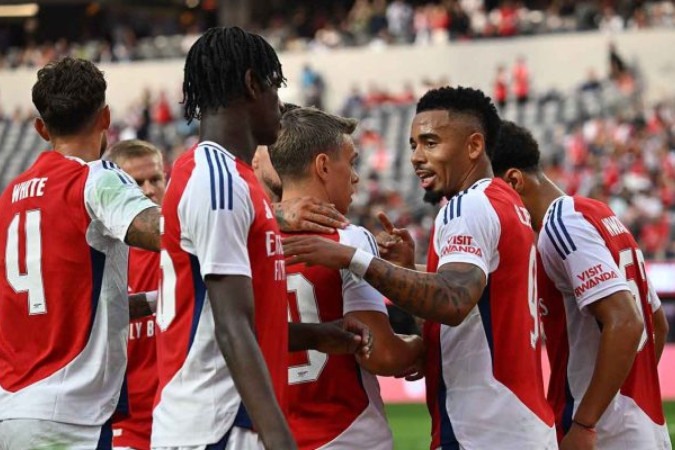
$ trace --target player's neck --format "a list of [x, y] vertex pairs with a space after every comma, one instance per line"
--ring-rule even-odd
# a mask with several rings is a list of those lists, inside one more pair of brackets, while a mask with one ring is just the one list
[[460, 186], [459, 192], [463, 191], [470, 188], [474, 184], [478, 181], [482, 179], [489, 178], [494, 178], [494, 174], [491, 167], [490, 162], [486, 159], [479, 159], [467, 172], [467, 174]]
[[538, 183], [537, 187], [538, 193], [535, 197], [536, 199], [532, 208], [533, 225], [537, 230], [540, 229], [544, 217], [550, 205], [557, 199], [566, 194], [560, 189], [545, 175], [542, 173], [537, 176]]
[[300, 181], [289, 183], [290, 182], [283, 183], [283, 189], [281, 201], [285, 201], [292, 200], [309, 196], [314, 198], [317, 200], [330, 203], [330, 199], [324, 187], [310, 179], [305, 181]]
[[258, 144], [254, 138], [249, 125], [247, 116], [231, 109], [222, 108], [215, 112], [205, 113], [202, 118], [200, 126], [200, 141], [211, 141], [220, 145], [235, 156], [250, 165], [256, 150]]
[[65, 137], [51, 137], [51, 143], [55, 151], [65, 156], [69, 156], [78, 158], [86, 162], [90, 162], [100, 159], [101, 155], [102, 138], [99, 132], [85, 135], [77, 135]]

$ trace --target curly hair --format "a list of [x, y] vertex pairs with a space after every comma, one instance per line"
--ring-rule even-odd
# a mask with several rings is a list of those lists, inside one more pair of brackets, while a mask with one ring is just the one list
[[245, 95], [245, 72], [250, 69], [259, 82], [268, 86], [281, 87], [285, 81], [280, 62], [274, 50], [261, 36], [247, 32], [238, 27], [217, 27], [209, 29], [193, 44], [188, 53], [184, 67], [183, 100], [185, 107], [185, 118], [189, 121], [200, 118], [205, 111], [214, 110], [220, 107], [227, 107], [231, 101]]
[[444, 87], [428, 91], [419, 101], [416, 108], [416, 113], [433, 110], [446, 110], [470, 115], [476, 118], [481, 124], [483, 130], [487, 155], [490, 158], [500, 129], [501, 120], [495, 107], [491, 99], [478, 89], [463, 87], [460, 86], [455, 88], [451, 87]]
[[540, 153], [537, 142], [528, 130], [510, 121], [503, 121], [496, 145], [491, 158], [493, 170], [496, 176], [502, 176], [509, 168], [515, 168], [525, 172], [533, 173], [540, 170]]
[[37, 72], [37, 81], [32, 88], [32, 100], [46, 126], [49, 133], [58, 136], [66, 136], [75, 134], [89, 126], [95, 117], [95, 113], [105, 105], [105, 93], [107, 85], [102, 72], [91, 62], [86, 60], [67, 57], [57, 61], [51, 62]]

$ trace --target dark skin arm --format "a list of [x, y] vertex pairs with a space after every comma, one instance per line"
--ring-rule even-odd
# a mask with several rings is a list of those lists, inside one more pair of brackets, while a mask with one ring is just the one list
[[303, 323], [289, 322], [289, 351], [293, 352], [298, 351], [315, 350], [329, 354], [356, 354], [367, 359], [372, 349], [373, 337], [369, 328], [363, 322], [353, 318], [345, 318], [327, 323]]
[[660, 360], [662, 355], [666, 340], [669, 330], [669, 325], [666, 317], [662, 307], [661, 307], [653, 313], [654, 335], [655, 349], [657, 364]]
[[144, 210], [135, 217], [130, 225], [125, 238], [125, 243], [130, 246], [136, 247], [156, 252], [160, 252], [160, 235], [159, 231], [160, 213], [160, 208], [156, 207], [152, 207]]
[[325, 234], [334, 232], [336, 228], [342, 229], [348, 225], [348, 220], [340, 213], [335, 208], [332, 204], [323, 203], [311, 197], [301, 197], [278, 203], [273, 203], [272, 207], [276, 219], [281, 230], [285, 232], [296, 232], [300, 231], [321, 233]]
[[[595, 426], [629, 374], [636, 355], [643, 328], [643, 323], [633, 298], [629, 291], [620, 291], [593, 303], [587, 307], [589, 311], [601, 325], [602, 333], [594, 370], [590, 383], [575, 413], [574, 420], [591, 427]], [[574, 424], [561, 443], [560, 450], [583, 449], [592, 449], [595, 441], [595, 435], [579, 425]]]
[[248, 413], [266, 448], [273, 449], [297, 449], [296, 445], [276, 399], [267, 367], [254, 335], [254, 300], [251, 279], [244, 276], [216, 276], [208, 275], [205, 280], [214, 319], [216, 340], [227, 364], [235, 384]]
[[[486, 284], [485, 273], [478, 267], [472, 264], [460, 263], [448, 263], [440, 267], [437, 273], [423, 273], [399, 267], [378, 258], [373, 258], [363, 279], [394, 303], [416, 316], [452, 326], [459, 325], [478, 302]], [[309, 265], [319, 265], [336, 269], [348, 268], [355, 251], [354, 248], [315, 236], [293, 236], [284, 240], [284, 251], [290, 264], [303, 262]]]

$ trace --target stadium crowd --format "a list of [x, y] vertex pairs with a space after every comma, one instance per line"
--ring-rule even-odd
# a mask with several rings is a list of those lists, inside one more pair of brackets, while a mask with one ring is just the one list
[[[375, 47], [399, 44], [423, 45], [450, 41], [489, 38], [506, 38], [515, 36], [600, 29], [609, 33], [617, 33], [623, 30], [673, 26], [675, 22], [675, 7], [672, 2], [659, 0], [634, 2], [622, 1], [609, 2], [564, 0], [549, 2], [462, 0], [415, 1], [409, 0], [363, 0], [331, 2], [331, 9], [313, 8], [309, 3], [298, 0], [278, 11], [272, 11], [263, 17], [253, 18], [248, 28], [264, 36], [278, 50], [320, 50], [340, 47], [369, 45]], [[22, 37], [17, 37], [0, 31], [0, 68], [39, 67], [56, 58], [68, 55], [98, 62], [124, 62], [136, 60], [183, 57], [209, 22], [196, 10], [187, 9], [184, 13], [152, 18], [142, 13], [133, 15], [111, 12], [110, 18], [97, 20], [98, 26], [87, 29], [88, 40], [70, 42], [64, 38], [51, 41], [43, 37], [40, 22], [34, 19], [27, 20]], [[106, 10], [98, 7], [91, 14], [100, 14]]]
[[[655, 222], [673, 210], [673, 102], [642, 105], [638, 75], [611, 50], [609, 78], [594, 85], [592, 76], [578, 88], [572, 110], [559, 92], [531, 93], [525, 60], [518, 59], [505, 95], [496, 102], [478, 88], [445, 85], [424, 87], [424, 94], [407, 85], [397, 96], [374, 87], [363, 99], [355, 89], [343, 108], [359, 120], [280, 102], [279, 91], [286, 81], [276, 50], [260, 36], [237, 27], [211, 27], [192, 44], [185, 61], [181, 104], [170, 93], [146, 91], [121, 124], [112, 122], [104, 73], [91, 61], [66, 57], [39, 69], [31, 94], [37, 114], [31, 126], [51, 147], [5, 187], [0, 200], [0, 246], [5, 248], [0, 269], [0, 449], [53, 448], [252, 449], [395, 448], [376, 376], [424, 380], [431, 425], [430, 448], [497, 448], [507, 450], [673, 449], [663, 409], [658, 369], [669, 328], [664, 308], [647, 276], [640, 246], [617, 215], [630, 218], [631, 208]], [[423, 322], [422, 334], [396, 335], [388, 320], [385, 298]], [[433, 237], [423, 269], [412, 250], [419, 221]], [[305, 102], [320, 101], [317, 74], [306, 84]], [[547, 393], [544, 388], [541, 353], [545, 341], [551, 370]], [[503, 69], [498, 69], [495, 90], [504, 90]], [[434, 206], [410, 207], [416, 195]], [[375, 216], [384, 232], [373, 235]], [[344, 220], [354, 202], [353, 222]], [[354, 201], [361, 178], [366, 186]]]

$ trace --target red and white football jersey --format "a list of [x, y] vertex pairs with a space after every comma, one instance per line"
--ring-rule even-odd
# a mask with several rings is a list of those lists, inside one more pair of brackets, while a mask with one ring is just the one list
[[660, 301], [646, 279], [643, 257], [632, 235], [604, 203], [586, 198], [563, 196], [553, 202], [547, 210], [539, 236], [538, 245], [545, 274], [540, 275], [540, 282], [547, 347], [553, 374], [549, 388], [549, 400], [555, 411], [559, 438], [568, 431], [574, 414], [590, 382], [595, 364], [602, 331], [596, 320], [585, 308], [590, 304], [622, 290], [631, 292], [643, 317], [645, 327], [639, 346], [639, 350], [631, 371], [616, 397], [612, 401], [596, 426], [598, 449], [670, 449], [671, 445], [663, 414], [654, 346], [652, 312], [660, 307]]
[[[152, 411], [158, 383], [158, 373], [156, 353], [155, 328], [155, 318], [153, 315], [131, 320], [129, 326], [127, 381], [128, 406], [129, 412], [128, 416], [113, 425], [113, 447], [127, 447], [139, 450], [149, 450], [152, 421]], [[159, 253], [147, 251], [131, 247], [129, 254], [129, 264], [128, 285], [130, 294], [157, 290], [159, 274]]]
[[485, 272], [487, 283], [480, 301], [459, 326], [453, 327], [429, 321], [425, 321], [424, 334], [428, 354], [426, 370], [427, 401], [432, 420], [432, 449], [442, 448], [540, 450], [557, 448], [553, 414], [545, 398], [543, 385], [536, 290], [536, 254], [529, 216], [515, 192], [499, 179], [482, 179], [450, 200], [437, 216], [434, 227], [433, 249], [428, 258], [428, 271], [434, 272], [444, 264], [458, 262], [476, 265]]
[[10, 184], [0, 198], [0, 369], [0, 419], [37, 419], [84, 425], [102, 425], [111, 417], [118, 403], [126, 365], [126, 345], [129, 322], [127, 292], [127, 263], [128, 247], [123, 243], [127, 230], [134, 218], [145, 209], [157, 206], [144, 196], [134, 181], [112, 163], [105, 161], [85, 162], [48, 150], [41, 154], [33, 165]]
[[[393, 445], [392, 436], [385, 415], [376, 377], [360, 367], [353, 355], [330, 355], [310, 350], [311, 351], [290, 353], [289, 380], [289, 424], [300, 450], [329, 449], [354, 449], [391, 450]], [[298, 264], [288, 267], [289, 320], [296, 322], [321, 323], [334, 321], [353, 311], [375, 311], [387, 315], [384, 297], [365, 281], [354, 276], [347, 270], [334, 270], [319, 266], [308, 267]], [[362, 227], [350, 226], [324, 237], [377, 255], [377, 245], [373, 236]]]
[[288, 304], [286, 290], [285, 264], [279, 229], [264, 192], [257, 180], [251, 167], [214, 142], [204, 142], [182, 155], [174, 164], [172, 176], [163, 201], [163, 229], [161, 263], [160, 296], [157, 313], [157, 352], [159, 372], [159, 390], [153, 414], [152, 445], [160, 447], [203, 445], [218, 442], [233, 425], [251, 426], [225, 361], [215, 339], [214, 321], [204, 280], [208, 274], [248, 276], [252, 278], [255, 303], [255, 333], [264, 358], [280, 405], [285, 412], [288, 375]]

